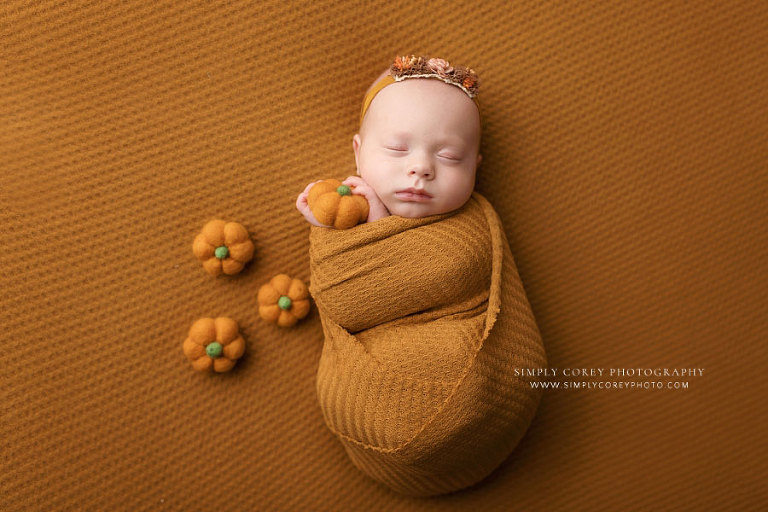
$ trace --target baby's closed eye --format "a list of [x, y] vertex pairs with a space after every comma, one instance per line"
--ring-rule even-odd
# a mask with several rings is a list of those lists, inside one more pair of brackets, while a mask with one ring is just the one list
[[[392, 152], [399, 153], [406, 153], [408, 150], [408, 148], [404, 146], [385, 146], [385, 150], [386, 149]], [[463, 158], [452, 153], [439, 153], [438, 156], [445, 159], [450, 160], [459, 161]]]

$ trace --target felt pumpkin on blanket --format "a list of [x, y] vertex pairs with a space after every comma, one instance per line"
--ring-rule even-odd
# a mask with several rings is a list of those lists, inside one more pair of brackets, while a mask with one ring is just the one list
[[194, 322], [189, 331], [187, 339], [183, 343], [184, 354], [192, 361], [193, 368], [199, 371], [227, 372], [233, 368], [236, 362], [243, 354], [245, 350], [245, 341], [239, 333], [238, 325], [235, 320], [225, 317], [201, 318]]
[[254, 246], [245, 227], [236, 222], [227, 222], [223, 220], [211, 220], [203, 228], [193, 241], [193, 251], [195, 255], [202, 263], [205, 270], [216, 277], [222, 273], [230, 275], [239, 273], [252, 258], [254, 250]]
[[259, 314], [264, 320], [274, 323], [282, 327], [289, 327], [294, 325], [308, 314], [310, 307], [308, 287], [300, 280], [292, 278], [285, 274], [278, 274], [260, 288], [258, 293], [257, 300], [259, 307]]
[[347, 229], [367, 220], [369, 210], [369, 205], [367, 199], [360, 195], [353, 195], [352, 191], [354, 187], [350, 187], [335, 179], [327, 179], [314, 184], [308, 193], [307, 204], [315, 217], [320, 223], [339, 229]]

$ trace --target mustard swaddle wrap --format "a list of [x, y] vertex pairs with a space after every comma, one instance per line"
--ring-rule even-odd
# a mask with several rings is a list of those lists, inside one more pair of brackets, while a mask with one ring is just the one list
[[530, 386], [531, 377], [515, 374], [515, 368], [546, 368], [546, 357], [542, 341], [498, 216], [486, 198], [474, 191], [467, 203], [457, 211], [421, 218], [389, 217], [346, 230], [310, 227], [310, 290], [319, 311], [325, 339], [317, 375], [317, 396], [327, 425], [340, 440], [354, 464], [371, 477], [404, 494], [424, 496], [446, 493], [472, 485], [488, 475], [508, 456], [528, 428], [541, 398], [541, 389]]

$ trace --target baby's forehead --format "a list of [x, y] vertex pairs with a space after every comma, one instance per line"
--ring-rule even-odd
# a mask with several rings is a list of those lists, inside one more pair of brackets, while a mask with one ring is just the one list
[[[416, 126], [423, 131], [425, 124], [432, 124], [430, 131], [452, 136], [458, 144], [470, 143], [479, 136], [480, 128], [473, 125], [479, 124], [479, 114], [473, 101], [460, 88], [445, 83], [441, 80], [429, 78], [412, 78], [387, 84], [374, 96], [363, 120], [360, 130], [362, 136], [366, 133], [389, 137], [403, 130], [411, 119], [419, 119]], [[371, 88], [390, 73], [387, 69], [372, 83]]]
[[436, 119], [461, 123], [469, 116], [477, 116], [477, 108], [469, 97], [455, 86], [449, 85], [439, 80], [418, 78], [406, 80], [388, 85], [381, 90], [373, 100], [368, 110], [376, 110], [376, 117], [393, 118], [407, 117], [410, 112], [425, 112]]
[[[378, 138], [391, 138], [390, 134], [401, 131], [405, 126], [412, 125], [415, 131], [427, 137], [431, 137], [437, 134], [451, 136], [461, 145], [465, 142], [472, 143], [476, 140], [479, 144], [482, 129], [479, 109], [479, 105], [470, 92], [456, 81], [448, 82], [443, 75], [439, 76], [432, 74], [403, 76], [393, 66], [380, 73], [372, 82], [365, 93], [360, 117], [359, 135], [364, 138], [366, 133], [373, 133]], [[467, 71], [474, 77], [472, 70]]]

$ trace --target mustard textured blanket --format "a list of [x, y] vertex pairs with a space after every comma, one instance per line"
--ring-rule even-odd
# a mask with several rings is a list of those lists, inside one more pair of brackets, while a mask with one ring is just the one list
[[373, 478], [402, 493], [419, 497], [451, 492], [475, 484], [496, 468], [512, 451], [529, 426], [541, 399], [541, 389], [530, 385], [533, 378], [521, 370], [546, 367], [546, 357], [541, 338], [496, 210], [476, 191], [458, 211], [416, 219], [393, 216], [345, 230], [312, 227], [310, 237], [310, 291], [319, 310], [325, 338], [317, 376], [318, 400], [328, 427], [338, 437], [355, 465]]

